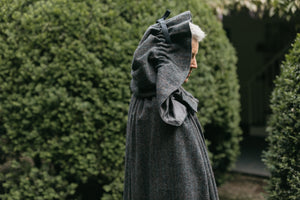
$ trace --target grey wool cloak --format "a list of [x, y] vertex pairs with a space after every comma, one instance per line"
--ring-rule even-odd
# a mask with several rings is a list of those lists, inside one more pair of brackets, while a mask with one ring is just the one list
[[198, 101], [181, 86], [189, 73], [192, 47], [191, 46], [192, 38], [189, 26], [191, 19], [191, 13], [187, 11], [165, 21], [171, 43], [167, 42], [160, 23], [153, 24], [147, 29], [134, 54], [132, 65], [132, 72], [131, 89], [133, 93], [129, 109], [126, 140], [125, 171], [124, 200], [218, 200], [218, 195], [214, 177], [207, 153], [201, 126], [196, 116]]

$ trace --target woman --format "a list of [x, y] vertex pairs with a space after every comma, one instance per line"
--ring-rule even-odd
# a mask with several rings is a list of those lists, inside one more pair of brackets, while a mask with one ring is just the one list
[[198, 50], [198, 44], [205, 36], [204, 32], [197, 26], [191, 23], [191, 13], [187, 11], [167, 20], [166, 15], [155, 24], [147, 29], [134, 54], [132, 65], [132, 73], [131, 89], [133, 94], [130, 105], [128, 118], [126, 146], [125, 171], [124, 200], [218, 200], [218, 195], [213, 173], [209, 161], [201, 126], [196, 116], [198, 101], [189, 93], [184, 90], [181, 85], [188, 80], [193, 69], [197, 68], [196, 57]]

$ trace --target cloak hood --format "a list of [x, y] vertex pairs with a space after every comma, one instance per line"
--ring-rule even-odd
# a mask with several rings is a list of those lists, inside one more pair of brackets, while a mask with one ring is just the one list
[[136, 97], [146, 98], [149, 97], [156, 96], [159, 113], [163, 121], [171, 125], [180, 126], [186, 117], [187, 113], [187, 107], [196, 112], [198, 101], [190, 94], [184, 90], [181, 86], [184, 82], [190, 70], [191, 54], [192, 49], [191, 45], [192, 41], [192, 36], [189, 24], [192, 17], [190, 11], [186, 11], [172, 18], [165, 20], [166, 27], [170, 38], [166, 38], [160, 23], [153, 24], [147, 29], [136, 50], [133, 57], [131, 74], [132, 78], [130, 86], [133, 93]]

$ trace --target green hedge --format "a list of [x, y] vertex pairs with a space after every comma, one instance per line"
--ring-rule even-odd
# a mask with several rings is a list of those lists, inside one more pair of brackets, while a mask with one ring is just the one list
[[198, 68], [186, 86], [200, 101], [199, 117], [206, 131], [217, 181], [221, 183], [224, 174], [233, 163], [238, 154], [239, 128], [239, 106], [238, 85], [235, 69], [236, 58], [233, 48], [226, 37], [221, 24], [206, 5], [196, 0], [166, 2], [162, 0], [129, 1], [125, 0], [112, 1], [82, 0], [75, 1], [61, 0], [1, 0], [0, 5], [0, 174], [0, 198], [4, 200], [15, 199], [100, 199], [120, 199], [123, 186], [123, 176], [126, 120], [130, 93], [129, 86], [130, 78], [130, 66], [133, 53], [146, 28], [160, 18], [167, 8], [172, 10], [172, 16], [186, 10], [191, 10], [195, 23], [201, 26], [208, 36], [200, 46], [198, 58]]
[[209, 149], [212, 154], [211, 158], [215, 175], [219, 185], [225, 181], [225, 175], [234, 164], [239, 153], [239, 143], [241, 139], [241, 130], [239, 126], [240, 118], [240, 106], [239, 85], [236, 70], [236, 64], [237, 60], [234, 49], [228, 40], [221, 24], [207, 7], [198, 1], [194, 1], [190, 4], [187, 2], [186, 8], [190, 7], [193, 14], [193, 21], [201, 26], [208, 36], [199, 45], [198, 65], [198, 69], [193, 71], [193, 74], [187, 85], [188, 90], [192, 92], [199, 100], [199, 109], [198, 116], [205, 129], [205, 137], [208, 139]]
[[267, 138], [268, 148], [266, 152], [264, 152], [264, 161], [270, 171], [271, 175], [268, 187], [269, 196], [268, 199], [273, 200], [279, 200], [283, 199], [288, 200], [298, 200], [300, 197], [300, 170], [299, 166], [300, 160], [299, 156], [300, 138], [300, 88], [300, 34], [298, 34], [292, 49], [286, 56], [286, 58], [281, 67], [281, 74], [275, 79], [275, 87], [271, 97], [271, 107], [272, 113], [268, 121], [268, 125], [267, 130], [269, 134]]
[[[45, 1], [31, 0], [14, 0], [0, 2], [0, 100], [0, 120], [1, 124], [0, 151], [2, 168], [0, 173], [1, 191], [0, 199], [67, 199], [86, 199], [98, 196], [104, 192], [103, 188], [108, 189], [113, 184], [117, 191], [122, 191], [123, 163], [127, 109], [130, 96], [128, 87], [130, 78], [127, 70], [130, 59], [123, 41], [126, 37], [119, 37], [130, 26], [122, 19], [115, 20], [120, 14], [112, 9], [114, 4], [104, 4], [99, 1], [90, 0], [80, 1], [56, 0]], [[23, 163], [28, 161], [28, 167], [23, 168]], [[97, 187], [89, 191], [90, 187]]]

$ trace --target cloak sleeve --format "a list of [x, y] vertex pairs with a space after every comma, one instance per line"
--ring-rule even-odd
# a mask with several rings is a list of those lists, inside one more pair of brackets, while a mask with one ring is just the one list
[[195, 98], [181, 87], [180, 88], [171, 94], [162, 104], [159, 109], [160, 109], [159, 112], [162, 119], [165, 123], [175, 126], [180, 126], [183, 122], [187, 116], [188, 112], [197, 112], [198, 100]]

